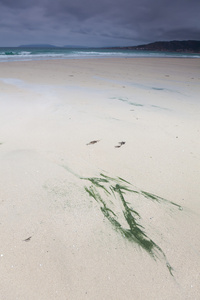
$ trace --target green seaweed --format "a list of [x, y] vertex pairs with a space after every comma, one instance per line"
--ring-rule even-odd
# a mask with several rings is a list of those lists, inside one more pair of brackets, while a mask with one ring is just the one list
[[152, 87], [153, 90], [160, 90], [158, 91], [163, 90], [164, 90], [164, 88]]
[[143, 104], [132, 102], [128, 100], [128, 98], [114, 97], [109, 98], [111, 99], [115, 99], [120, 101], [125, 102], [131, 105], [136, 106], [141, 106], [139, 107], [145, 106]]
[[88, 178], [88, 179], [94, 186], [104, 189], [105, 192], [109, 194], [111, 193], [105, 188], [106, 187], [101, 184], [99, 183], [102, 182], [106, 183], [105, 182], [107, 183], [108, 181], [105, 179], [95, 178]]
[[118, 99], [118, 100], [124, 102], [128, 102], [127, 99], [119, 98]]
[[[182, 207], [175, 203], [153, 194], [140, 190], [135, 189], [129, 182], [125, 180], [120, 177], [114, 178], [101, 173], [99, 177], [85, 178], [81, 178], [88, 181], [92, 184], [88, 187], [85, 187], [86, 192], [99, 203], [101, 211], [106, 219], [110, 222], [117, 232], [118, 232], [125, 238], [129, 241], [136, 243], [148, 253], [155, 260], [159, 258], [164, 260], [170, 274], [173, 276], [173, 269], [167, 259], [165, 254], [161, 248], [148, 236], [145, 229], [142, 224], [142, 219], [140, 214], [132, 207], [130, 203], [126, 201], [125, 197], [127, 193], [137, 194], [157, 203], [163, 203], [175, 206], [180, 209]], [[116, 205], [118, 199], [121, 208], [121, 212], [115, 213]], [[102, 192], [104, 193], [102, 197]]]
[[156, 108], [163, 110], [165, 110], [170, 111], [170, 109], [168, 108], [155, 105], [151, 105], [151, 107]]
[[141, 192], [142, 196], [143, 195], [148, 199], [154, 200], [160, 203], [161, 202], [165, 202], [172, 205], [176, 206], [180, 209], [178, 210], [182, 210], [182, 207], [179, 205], [171, 201], [167, 200], [163, 198], [148, 192], [142, 191]]
[[131, 102], [128, 102], [130, 105], [137, 106], [141, 107], [144, 106], [143, 104]]
[[131, 183], [124, 179], [120, 177], [118, 177], [118, 179], [128, 184], [132, 184]]
[[[180, 210], [184, 210], [181, 206], [173, 202], [151, 193], [142, 190], [135, 187], [128, 181], [120, 177], [114, 178], [101, 173], [100, 172], [100, 177], [82, 177], [75, 173], [68, 167], [62, 165], [65, 169], [78, 178], [86, 181], [90, 183], [90, 186], [84, 186], [85, 190], [88, 194], [91, 197], [100, 205], [100, 209], [105, 218], [110, 222], [114, 229], [130, 242], [136, 243], [138, 245], [143, 249], [155, 260], [163, 260], [171, 276], [173, 276], [173, 268], [168, 261], [165, 254], [159, 245], [158, 245], [147, 235], [146, 230], [142, 224], [143, 219], [133, 206], [132, 204], [125, 200], [127, 193], [132, 193], [133, 195], [137, 195], [136, 200], [145, 198], [158, 204], [163, 204], [178, 208]], [[117, 206], [119, 210], [115, 212]]]

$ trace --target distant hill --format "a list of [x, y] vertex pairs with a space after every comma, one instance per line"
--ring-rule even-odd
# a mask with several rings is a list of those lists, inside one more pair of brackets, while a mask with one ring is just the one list
[[87, 48], [79, 45], [71, 45], [57, 46], [49, 44], [29, 44], [25, 45], [21, 45], [17, 47], [24, 48]]
[[[159, 41], [147, 44], [140, 45], [136, 46], [118, 47], [105, 47], [102, 49], [116, 49], [131, 50], [135, 50], [156, 51], [175, 52], [196, 53], [200, 53], [200, 41], [195, 40], [191, 40], [183, 41], [174, 40], [172, 41]], [[87, 48], [87, 47], [75, 45], [65, 45], [60, 47], [49, 44], [30, 44], [26, 45], [21, 45], [17, 47], [24, 48]]]
[[147, 44], [135, 46], [125, 47], [118, 47], [122, 49], [133, 50], [140, 50], [155, 51], [159, 51], [178, 52], [196, 53], [200, 53], [200, 41], [195, 40], [181, 41], [173, 40], [175, 41], [163, 41], [155, 42]]
[[58, 47], [53, 45], [47, 44], [30, 44], [26, 45], [21, 45], [17, 47], [24, 48], [56, 48]]
[[86, 48], [87, 48], [89, 47], [78, 45], [65, 45], [61, 47], [66, 48], [83, 48], [81, 49]]

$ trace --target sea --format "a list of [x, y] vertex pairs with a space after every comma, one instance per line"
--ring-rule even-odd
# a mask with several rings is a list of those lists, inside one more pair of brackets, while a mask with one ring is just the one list
[[80, 59], [91, 58], [122, 57], [126, 58], [131, 57], [169, 57], [196, 58], [200, 58], [200, 54], [188, 53], [171, 52], [149, 51], [132, 50], [122, 49], [114, 49], [108, 48], [110, 49], [102, 48], [73, 48], [53, 47], [49, 48], [37, 47], [0, 47], [0, 62], [21, 61], [45, 60], [56, 59]]

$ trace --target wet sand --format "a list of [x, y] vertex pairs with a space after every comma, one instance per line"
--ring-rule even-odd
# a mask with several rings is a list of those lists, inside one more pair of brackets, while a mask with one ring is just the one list
[[200, 59], [111, 58], [107, 59], [61, 60], [0, 63], [0, 190], [1, 272], [0, 289], [2, 299], [137, 299], [198, 299], [200, 291], [199, 284], [200, 254], [200, 189], [199, 185], [200, 171], [200, 100]]

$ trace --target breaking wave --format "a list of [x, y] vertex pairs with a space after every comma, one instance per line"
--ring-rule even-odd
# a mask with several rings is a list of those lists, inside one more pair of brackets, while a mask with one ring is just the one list
[[182, 53], [159, 52], [153, 51], [145, 51], [131, 50], [117, 49], [83, 48], [85, 49], [75, 48], [71, 49], [67, 48], [18, 48], [0, 48], [0, 62], [13, 61], [25, 61], [38, 60], [61, 59], [70, 59], [74, 58], [78, 59], [89, 58], [112, 57], [183, 57], [200, 58], [200, 54]]

